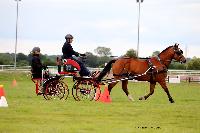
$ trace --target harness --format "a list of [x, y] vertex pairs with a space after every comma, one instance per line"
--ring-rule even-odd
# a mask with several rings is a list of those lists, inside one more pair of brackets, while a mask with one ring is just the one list
[[167, 67], [164, 65], [159, 56], [155, 56], [157, 57], [153, 57], [145, 60], [147, 61], [149, 67], [148, 68], [144, 73], [140, 74], [134, 74], [128, 73], [128, 69], [127, 71], [126, 68], [127, 64], [130, 64], [130, 60], [129, 60], [124, 64], [124, 68], [121, 73], [123, 74], [113, 74], [113, 76], [120, 76], [124, 77], [117, 80], [113, 79], [111, 79], [101, 80], [108, 84], [114, 83], [125, 80], [131, 80], [136, 79], [142, 76], [149, 75], [150, 75], [150, 82], [155, 82], [155, 78], [156, 74], [167, 72]]
[[147, 60], [148, 64], [152, 71], [152, 73], [156, 73], [157, 75], [157, 73], [166, 72], [167, 71], [167, 67], [166, 66], [161, 60], [158, 56], [154, 57], [153, 57]]
[[[168, 66], [172, 60], [173, 58], [165, 60], [161, 60], [159, 56], [161, 55], [159, 54], [158, 56], [150, 58], [151, 59], [146, 59], [147, 62], [149, 67], [148, 68], [144, 73], [135, 75], [127, 72], [120, 75], [113, 74], [113, 76], [126, 76], [126, 77], [116, 80], [112, 79], [108, 79], [111, 81], [107, 81], [108, 84], [116, 82], [125, 80], [129, 80], [136, 79], [144, 75], [145, 75], [149, 74], [150, 76], [150, 82], [155, 82], [155, 78], [157, 74], [162, 73], [166, 73], [168, 70]], [[164, 50], [162, 51], [165, 51], [172, 47], [173, 47], [174, 53], [176, 53], [178, 55], [182, 55], [183, 53], [183, 51], [182, 50], [178, 48], [178, 44], [173, 45], [175, 46], [171, 46], [167, 48]], [[125, 70], [124, 68], [123, 71]], [[143, 59], [145, 59], [144, 57]]]
[[160, 56], [155, 56], [157, 57], [153, 57], [147, 60], [148, 64], [150, 69], [148, 73], [150, 76], [150, 82], [154, 82], [155, 80], [156, 75], [160, 73], [167, 72], [167, 68], [164, 64], [159, 57]]
[[[127, 74], [125, 75], [129, 75], [125, 77], [120, 79], [116, 80], [112, 78], [113, 79], [108, 79], [102, 80], [103, 82], [109, 84], [114, 83], [125, 80], [132, 80], [142, 76], [146, 75], [147, 73], [151, 68], [149, 67], [143, 74], [139, 74], [135, 75]], [[113, 76], [116, 76], [114, 73]], [[119, 76], [118, 74], [117, 76]]]
[[[160, 58], [159, 56], [160, 55], [156, 56], [157, 60], [162, 64], [168, 69], [168, 66], [164, 64], [164, 63]], [[171, 62], [171, 60], [165, 60], [165, 62]]]

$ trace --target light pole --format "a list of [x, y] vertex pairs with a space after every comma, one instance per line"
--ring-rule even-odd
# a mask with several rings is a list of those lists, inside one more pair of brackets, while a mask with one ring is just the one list
[[138, 32], [137, 45], [137, 57], [139, 57], [139, 47], [140, 33], [140, 4], [144, 1], [142, 0], [136, 0], [138, 4], [138, 11], [139, 9], [138, 14]]
[[16, 23], [16, 36], [15, 40], [16, 38], [15, 43], [15, 55], [14, 66], [14, 70], [16, 70], [16, 60], [17, 48], [18, 34], [18, 2], [22, 0], [15, 0], [17, 3], [17, 10]]

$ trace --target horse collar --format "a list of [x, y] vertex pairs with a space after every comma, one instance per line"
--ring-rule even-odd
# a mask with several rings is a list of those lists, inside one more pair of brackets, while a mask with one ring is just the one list
[[[162, 64], [168, 69], [168, 65], [167, 67], [160, 58], [159, 56], [160, 55], [156, 56], [158, 61]], [[170, 60], [165, 60], [168, 61], [172, 61]]]
[[158, 61], [162, 63], [160, 57], [158, 56], [156, 56], [158, 60]]

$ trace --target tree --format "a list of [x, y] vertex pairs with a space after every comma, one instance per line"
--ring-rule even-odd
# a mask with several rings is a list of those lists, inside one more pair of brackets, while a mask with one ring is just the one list
[[178, 62], [172, 62], [169, 67], [169, 69], [174, 69], [181, 70], [185, 70], [186, 68], [186, 64], [181, 64]]
[[86, 52], [85, 54], [87, 55], [87, 58], [85, 62], [86, 66], [93, 67], [98, 67], [98, 60], [97, 62], [98, 58], [98, 57], [94, 55], [90, 52]]
[[44, 65], [51, 66], [56, 65], [56, 56], [48, 56], [47, 54], [43, 55], [41, 53], [40, 57], [41, 55], [41, 60]]
[[24, 60], [28, 61], [26, 60], [28, 60], [28, 56], [27, 56], [22, 53], [18, 53], [17, 56], [17, 61]]
[[99, 67], [103, 67], [104, 68], [105, 67], [105, 63], [107, 63], [111, 60], [110, 57], [106, 56], [102, 56], [104, 57], [99, 57], [98, 60]]
[[136, 51], [134, 49], [130, 49], [126, 52], [125, 56], [127, 56], [133, 58], [137, 58]]
[[16, 60], [17, 58], [17, 65], [20, 66], [27, 66], [29, 63], [28, 56], [23, 54], [24, 53], [18, 53], [17, 56]]
[[98, 47], [93, 51], [100, 56], [109, 56], [113, 53], [111, 53], [111, 49], [110, 48], [102, 47]]
[[13, 54], [5, 53], [0, 53], [0, 65], [13, 65], [14, 63], [14, 56], [11, 55]]
[[86, 63], [85, 61], [86, 66], [93, 67], [104, 67], [105, 65], [105, 63], [109, 62], [111, 60], [110, 57], [106, 56], [101, 56], [101, 57], [91, 54], [93, 53], [87, 52], [85, 53], [87, 56]]
[[29, 65], [29, 61], [27, 60], [20, 60], [17, 62], [17, 66], [28, 66]]
[[200, 58], [193, 57], [187, 64], [187, 69], [194, 70], [200, 70]]
[[152, 56], [158, 56], [160, 53], [160, 51], [154, 51], [152, 54]]

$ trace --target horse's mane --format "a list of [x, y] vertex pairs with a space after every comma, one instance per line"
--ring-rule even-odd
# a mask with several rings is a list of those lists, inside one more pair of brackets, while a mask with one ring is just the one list
[[170, 46], [168, 47], [161, 52], [160, 53], [159, 55], [164, 52], [168, 50], [170, 48], [174, 46]]

